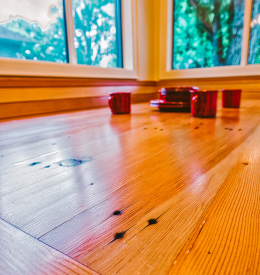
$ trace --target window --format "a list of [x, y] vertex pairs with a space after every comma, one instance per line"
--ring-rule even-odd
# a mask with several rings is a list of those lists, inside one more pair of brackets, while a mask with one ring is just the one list
[[0, 57], [9, 57], [13, 58], [50, 61], [61, 63], [67, 63], [67, 55], [66, 38], [64, 16], [64, 6], [63, 1], [51, 0], [14, 0], [12, 1], [0, 1], [2, 7], [6, 7], [0, 9]]
[[84, 64], [105, 67], [122, 67], [121, 38], [121, 16], [120, 0], [73, 0], [73, 11], [75, 34], [74, 41], [74, 45], [76, 49], [77, 59], [78, 64]]
[[173, 40], [173, 69], [183, 69], [233, 65], [240, 65], [242, 45], [245, 0], [174, 0], [174, 17]]
[[260, 62], [260, 35], [259, 31], [260, 19], [260, 0], [255, 0], [253, 1], [252, 14], [252, 18], [250, 26], [251, 26], [250, 40], [249, 53], [248, 60], [248, 64], [259, 64]]
[[[16, 0], [8, 1], [4, 0], [0, 0], [0, 4], [6, 8], [0, 10], [0, 57], [8, 57], [20, 59], [26, 59], [42, 61], [52, 61], [58, 63], [68, 63], [69, 51], [76, 51], [76, 56], [71, 63], [99, 66], [104, 68], [123, 67], [122, 54], [121, 23], [121, 0]], [[71, 22], [68, 26], [71, 31], [74, 27], [74, 37], [67, 37], [66, 23]], [[65, 9], [66, 5], [67, 16], [74, 19], [74, 26], [72, 20], [66, 20]], [[69, 50], [66, 44], [73, 45]]]

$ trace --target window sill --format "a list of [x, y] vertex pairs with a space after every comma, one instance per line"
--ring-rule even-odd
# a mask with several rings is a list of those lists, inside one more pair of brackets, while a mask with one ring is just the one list
[[237, 66], [216, 67], [208, 68], [198, 68], [194, 69], [176, 70], [172, 70], [168, 71], [164, 70], [161, 68], [160, 78], [161, 80], [172, 79], [179, 79], [202, 78], [207, 78], [226, 77], [230, 77], [253, 76], [260, 76], [260, 64], [253, 64], [255, 65]]
[[65, 64], [61, 64], [50, 62], [42, 61], [20, 60], [8, 58], [0, 58], [0, 76], [29, 76], [52, 77], [67, 77], [90, 78], [106, 78], [129, 79], [137, 79], [137, 74], [135, 70], [131, 70], [119, 68], [105, 68], [94, 66], [81, 65]]

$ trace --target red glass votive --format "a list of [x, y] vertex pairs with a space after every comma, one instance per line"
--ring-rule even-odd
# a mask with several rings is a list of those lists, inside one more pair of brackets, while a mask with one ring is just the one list
[[162, 94], [161, 90], [157, 91], [159, 92], [159, 99], [161, 100], [165, 100], [165, 95]]
[[222, 107], [225, 108], [238, 108], [240, 107], [241, 95], [242, 90], [222, 90]]
[[115, 93], [110, 93], [109, 96], [110, 94], [108, 101], [110, 109], [113, 114], [126, 114], [131, 112], [131, 93], [129, 92], [117, 92]]
[[181, 102], [190, 103], [190, 90], [196, 90], [199, 88], [195, 87], [168, 87], [166, 88], [162, 88], [160, 92], [160, 99], [170, 102]]
[[214, 117], [216, 116], [217, 106], [217, 97], [218, 91], [216, 90], [191, 90], [191, 112], [192, 116], [197, 117]]

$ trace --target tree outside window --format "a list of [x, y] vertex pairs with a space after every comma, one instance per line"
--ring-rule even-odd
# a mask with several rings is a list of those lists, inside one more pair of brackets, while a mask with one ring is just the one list
[[116, 0], [73, 0], [73, 11], [75, 34], [74, 41], [74, 45], [76, 49], [77, 57], [78, 64], [84, 64], [105, 67], [122, 67], [121, 56], [121, 45], [120, 12], [120, 1]]
[[57, 0], [14, 0], [3, 3], [5, 9], [0, 9], [0, 57], [5, 57], [21, 59], [27, 59], [45, 61], [49, 61], [61, 63], [67, 63], [67, 52], [63, 1]]
[[243, 33], [244, 11], [244, 0], [175, 0], [174, 13], [173, 55], [173, 69], [180, 69], [197, 68], [219, 66], [240, 65]]

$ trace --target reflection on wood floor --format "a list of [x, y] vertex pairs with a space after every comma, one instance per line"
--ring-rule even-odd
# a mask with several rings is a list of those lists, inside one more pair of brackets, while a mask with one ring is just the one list
[[108, 108], [0, 122], [0, 274], [162, 274], [259, 274], [260, 246], [260, 216], [260, 181], [260, 101], [243, 101], [241, 109], [219, 109], [216, 119], [192, 118], [189, 113], [161, 113], [150, 108], [147, 103], [134, 105], [131, 115], [111, 115]]

